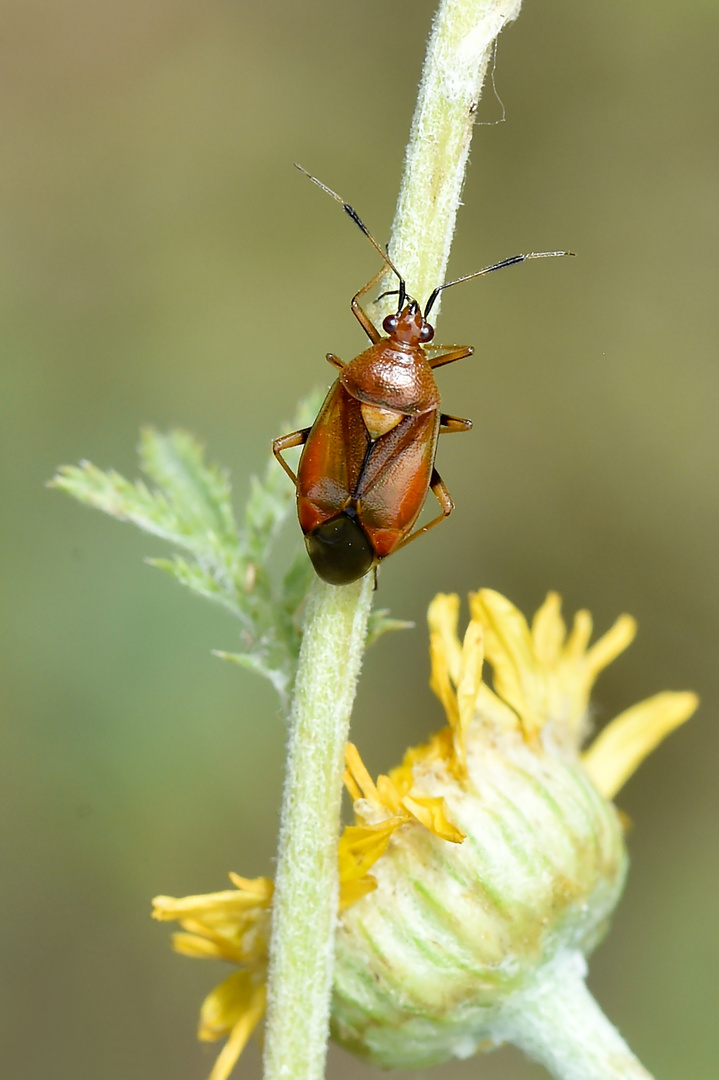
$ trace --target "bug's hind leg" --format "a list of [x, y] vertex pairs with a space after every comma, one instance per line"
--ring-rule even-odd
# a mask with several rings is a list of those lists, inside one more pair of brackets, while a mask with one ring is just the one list
[[[430, 484], [430, 488], [438, 502], [442, 511], [439, 515], [404, 539], [393, 549], [392, 554], [436, 526], [447, 518], [454, 508], [454, 503], [436, 468], [433, 468]], [[464, 430], [459, 428], [455, 430]]]
[[282, 456], [283, 452], [291, 448], [304, 445], [312, 428], [309, 427], [304, 429], [300, 429], [296, 431], [275, 439], [272, 444], [272, 450], [274, 455], [295, 486], [297, 485], [297, 477]]

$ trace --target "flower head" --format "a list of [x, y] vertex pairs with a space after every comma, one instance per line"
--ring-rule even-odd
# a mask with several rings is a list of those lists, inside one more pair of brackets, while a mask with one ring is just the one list
[[[596, 677], [634, 639], [635, 621], [624, 615], [591, 646], [592, 617], [580, 611], [567, 632], [557, 594], [550, 593], [530, 624], [501, 594], [484, 589], [470, 596], [470, 622], [461, 642], [458, 635], [459, 597], [438, 595], [429, 607], [431, 686], [444, 708], [449, 723], [425, 744], [408, 750], [401, 765], [373, 782], [353, 745], [347, 746], [345, 783], [354, 801], [355, 823], [344, 830], [339, 846], [340, 914], [337, 928], [332, 1026], [335, 1037], [350, 1049], [385, 1066], [422, 1066], [520, 1039], [517, 1033], [518, 1004], [541, 986], [542, 972], [556, 971], [557, 957], [588, 955], [601, 938], [623, 887], [626, 859], [621, 822], [610, 800], [647, 754], [697, 708], [695, 694], [661, 693], [619, 715], [583, 753], [590, 725], [589, 696]], [[238, 890], [182, 900], [157, 899], [156, 918], [180, 918], [186, 933], [175, 935], [175, 947], [192, 956], [219, 956], [239, 964], [241, 969], [212, 992], [203, 1005], [200, 1034], [204, 1038], [229, 1037], [210, 1080], [225, 1080], [262, 1012], [271, 883], [233, 878]], [[485, 658], [492, 670], [492, 686], [482, 677]]]

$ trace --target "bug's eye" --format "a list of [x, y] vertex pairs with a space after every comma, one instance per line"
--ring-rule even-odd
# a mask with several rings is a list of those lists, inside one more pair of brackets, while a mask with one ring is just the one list
[[391, 334], [396, 331], [398, 324], [398, 317], [394, 313], [385, 317], [383, 321], [383, 329], [387, 334]]
[[434, 336], [434, 329], [429, 323], [424, 323], [421, 329], [420, 334], [420, 343], [426, 343], [432, 340]]

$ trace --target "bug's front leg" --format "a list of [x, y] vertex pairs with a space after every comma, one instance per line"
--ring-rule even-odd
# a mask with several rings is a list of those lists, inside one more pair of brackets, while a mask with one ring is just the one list
[[356, 293], [351, 302], [351, 310], [367, 334], [374, 345], [382, 340], [382, 334], [377, 329], [367, 314], [359, 303], [359, 299], [376, 286], [381, 279], [387, 274], [387, 267], [383, 266], [379, 272], [360, 290]]
[[312, 428], [310, 427], [304, 429], [300, 429], [296, 431], [275, 439], [272, 444], [272, 450], [274, 455], [295, 486], [297, 485], [297, 477], [282, 456], [282, 453], [288, 449], [298, 446], [304, 445]]
[[[438, 355], [429, 357], [429, 364], [432, 369], [445, 365], [470, 356], [473, 354], [474, 350], [473, 346], [453, 346], [447, 347], [447, 351], [442, 352]], [[434, 351], [435, 348], [439, 349], [446, 348], [443, 346], [433, 346], [430, 351]]]

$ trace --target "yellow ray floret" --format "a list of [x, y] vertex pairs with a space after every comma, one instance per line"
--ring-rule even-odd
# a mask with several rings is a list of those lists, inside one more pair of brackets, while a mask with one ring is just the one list
[[[348, 743], [345, 754], [347, 767], [344, 777], [345, 785], [355, 803], [356, 824], [345, 828], [339, 843], [340, 907], [345, 908], [376, 887], [376, 881], [368, 872], [386, 850], [392, 835], [397, 829], [414, 821], [447, 841], [458, 843], [464, 839], [464, 834], [449, 820], [443, 798], [432, 797], [413, 790], [413, 764], [406, 761], [389, 775], [379, 775], [376, 784], [368, 772], [355, 745]], [[423, 748], [415, 748], [411, 753], [417, 758]]]
[[605, 728], [582, 757], [583, 765], [597, 788], [607, 798], [612, 798], [620, 789], [649, 753], [672, 731], [691, 717], [700, 702], [697, 695], [691, 692], [664, 692], [642, 702], [623, 712]]
[[430, 605], [428, 616], [430, 632], [431, 688], [444, 707], [452, 733], [452, 764], [457, 775], [466, 775], [466, 734], [470, 722], [476, 714], [479, 696], [482, 690], [483, 644], [483, 627], [477, 619], [471, 619], [461, 645], [457, 633], [459, 606], [459, 596], [439, 594]]
[[274, 887], [271, 879], [259, 878], [251, 880], [230, 873], [235, 889], [181, 898], [158, 896], [153, 901], [153, 917], [162, 921], [178, 920], [185, 932], [173, 935], [173, 945], [178, 952], [194, 957], [222, 959], [239, 965], [240, 969], [222, 982], [209, 994], [202, 1005], [198, 1035], [201, 1040], [212, 1041], [225, 1037], [227, 1041], [216, 1061], [208, 1080], [226, 1080], [264, 1013], [266, 993], [265, 989], [271, 901]]
[[244, 1048], [264, 1014], [266, 1003], [266, 990], [264, 980], [258, 981], [250, 971], [239, 971], [230, 976], [207, 996], [201, 1008], [198, 1036], [203, 1041], [213, 1041], [227, 1036], [227, 1041], [218, 1056], [208, 1080], [227, 1080]]
[[531, 630], [522, 614], [505, 597], [488, 589], [470, 595], [471, 614], [484, 628], [486, 657], [493, 669], [493, 679], [495, 692], [519, 717], [525, 736], [531, 740], [549, 720], [561, 726], [565, 737], [573, 737], [578, 743], [582, 736], [592, 686], [600, 672], [630, 644], [636, 634], [636, 623], [629, 615], [620, 616], [611, 629], [588, 648], [592, 630], [592, 617], [584, 610], [576, 614], [572, 629], [568, 634], [560, 612], [560, 597], [550, 592], [534, 618]]
[[[431, 604], [428, 615], [432, 669], [430, 685], [444, 706], [452, 736], [441, 731], [427, 746], [408, 751], [403, 765], [426, 761], [431, 751], [455, 763], [455, 773], [460, 777], [466, 760], [466, 735], [471, 723], [472, 739], [481, 741], [483, 728], [501, 732], [519, 728], [530, 744], [551, 723], [553, 740], [569, 750], [579, 751], [586, 734], [590, 693], [599, 674], [631, 643], [637, 630], [634, 618], [623, 614], [606, 633], [590, 646], [593, 624], [589, 611], [577, 611], [569, 633], [561, 614], [561, 597], [551, 591], [529, 626], [523, 614], [501, 594], [486, 589], [469, 595], [471, 620], [462, 644], [458, 636], [459, 597], [439, 594]], [[671, 731], [691, 716], [699, 700], [691, 693], [662, 693], [617, 716], [581, 759], [600, 792], [610, 799], [642, 761]], [[481, 681], [481, 664], [485, 657], [492, 668], [494, 691]]]

